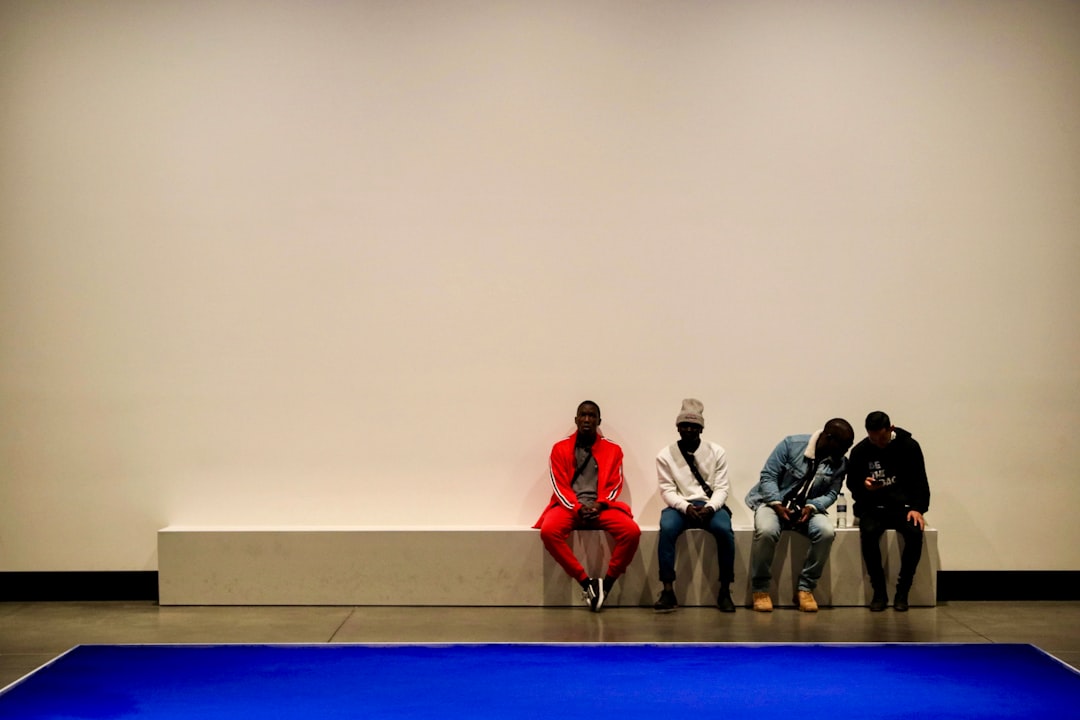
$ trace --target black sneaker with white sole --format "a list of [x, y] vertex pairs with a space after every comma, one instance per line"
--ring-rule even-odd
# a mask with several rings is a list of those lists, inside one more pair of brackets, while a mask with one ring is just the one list
[[600, 585], [600, 598], [594, 610], [595, 612], [599, 612], [609, 597], [613, 586], [615, 582], [614, 578], [606, 576]]
[[594, 612], [598, 612], [602, 606], [603, 600], [603, 585], [599, 579], [591, 578], [582, 583], [583, 593], [583, 600], [588, 607]]

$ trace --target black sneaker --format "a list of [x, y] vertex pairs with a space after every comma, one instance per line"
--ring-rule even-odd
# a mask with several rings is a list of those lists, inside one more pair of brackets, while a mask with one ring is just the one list
[[605, 577], [602, 582], [597, 581], [599, 585], [599, 597], [598, 601], [593, 609], [594, 612], [599, 612], [602, 608], [608, 596], [615, 581], [613, 578]]
[[583, 600], [590, 609], [595, 612], [599, 610], [599, 606], [602, 601], [602, 586], [599, 579], [590, 578], [582, 582], [583, 596]]
[[888, 597], [884, 590], [880, 591], [875, 590], [869, 607], [871, 612], [881, 612], [885, 610], [888, 604]]
[[905, 612], [909, 610], [908, 591], [898, 589], [895, 594], [893, 606], [895, 611], [900, 612]]
[[731, 598], [730, 593], [727, 589], [721, 589], [718, 595], [717, 601], [717, 605], [721, 612], [730, 613], [736, 612], [736, 608]]
[[678, 606], [676, 595], [673, 591], [666, 590], [662, 590], [657, 601], [653, 607], [655, 612], [664, 613], [673, 612]]

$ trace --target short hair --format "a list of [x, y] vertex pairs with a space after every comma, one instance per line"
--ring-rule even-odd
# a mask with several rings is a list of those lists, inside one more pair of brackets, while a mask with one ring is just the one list
[[577, 412], [580, 413], [582, 407], [586, 405], [591, 405], [595, 407], [597, 412], [597, 417], [603, 417], [599, 405], [595, 402], [590, 400], [586, 400], [579, 403], [577, 408]]
[[871, 432], [878, 431], [890, 428], [892, 424], [888, 415], [882, 411], [875, 411], [868, 414], [865, 421], [865, 426], [866, 430]]
[[824, 428], [826, 431], [838, 432], [842, 433], [852, 439], [854, 438], [854, 432], [849, 422], [842, 418], [833, 418], [826, 422]]

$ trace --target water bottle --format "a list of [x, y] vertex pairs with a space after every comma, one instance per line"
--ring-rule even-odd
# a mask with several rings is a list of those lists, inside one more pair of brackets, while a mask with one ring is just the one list
[[847, 507], [847, 500], [844, 493], [840, 491], [836, 505], [836, 527], [841, 528], [845, 528], [848, 526]]

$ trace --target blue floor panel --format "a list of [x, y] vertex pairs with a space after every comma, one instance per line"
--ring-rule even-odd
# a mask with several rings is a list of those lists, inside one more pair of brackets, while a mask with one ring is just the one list
[[382, 718], [557, 719], [653, 720], [698, 711], [706, 717], [801, 720], [948, 718], [1080, 718], [1080, 674], [1029, 645], [495, 645], [150, 645], [78, 647], [0, 694], [0, 718], [71, 720], [143, 718], [165, 720], [197, 718], [201, 720]]

